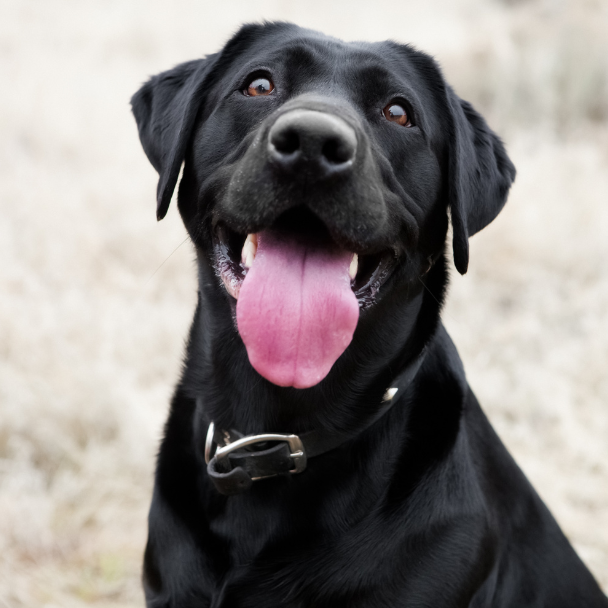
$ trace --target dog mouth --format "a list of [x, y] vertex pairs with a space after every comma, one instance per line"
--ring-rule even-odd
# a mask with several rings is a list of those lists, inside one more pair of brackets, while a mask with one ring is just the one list
[[[219, 222], [214, 229], [214, 252], [216, 273], [231, 297], [238, 301], [241, 287], [248, 272], [255, 261], [258, 249], [259, 236], [265, 232], [243, 234], [231, 229], [225, 223]], [[379, 252], [363, 254], [350, 251], [349, 271], [350, 287], [354, 293], [361, 311], [367, 309], [375, 304], [377, 295], [397, 264], [398, 258], [396, 251], [387, 249]], [[313, 228], [308, 224], [295, 229], [286, 225], [272, 228], [271, 232], [284, 232], [286, 237], [290, 234], [297, 239], [308, 239], [319, 247], [332, 246], [332, 241], [326, 228], [319, 220], [318, 226]]]
[[359, 317], [359, 311], [373, 304], [381, 287], [388, 278], [397, 261], [394, 252], [365, 253], [348, 250], [338, 244], [321, 221], [306, 210], [293, 210], [284, 214], [269, 227], [254, 233], [242, 234], [219, 222], [214, 231], [214, 243], [216, 272], [230, 295], [236, 300], [236, 318], [238, 330], [245, 345], [250, 363], [265, 378], [277, 385], [307, 388], [321, 381], [351, 342]]

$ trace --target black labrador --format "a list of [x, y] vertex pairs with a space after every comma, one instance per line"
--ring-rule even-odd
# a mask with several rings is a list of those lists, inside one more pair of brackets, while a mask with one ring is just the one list
[[180, 65], [151, 79], [133, 96], [132, 105], [144, 151], [159, 174], [157, 219], [165, 217], [183, 163], [177, 207], [197, 252], [199, 291], [182, 376], [174, 395], [157, 466], [143, 576], [147, 607], [279, 607], [607, 607], [607, 599], [491, 427], [467, 383], [460, 359], [439, 318], [448, 280], [444, 243], [451, 217], [455, 266], [461, 274], [468, 269], [468, 238], [491, 222], [503, 207], [516, 172], [501, 142], [471, 105], [453, 93], [432, 57], [395, 42], [348, 43], [283, 22], [244, 26], [218, 53]]

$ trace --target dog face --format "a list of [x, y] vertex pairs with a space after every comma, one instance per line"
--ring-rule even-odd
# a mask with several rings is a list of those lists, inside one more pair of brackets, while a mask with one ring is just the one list
[[204, 267], [210, 270], [202, 282], [205, 289], [227, 291], [221, 305], [231, 310], [253, 367], [275, 385], [305, 388], [319, 384], [349, 345], [358, 326], [363, 323], [378, 323], [377, 304], [399, 292], [401, 299], [411, 297], [412, 289], [443, 252], [450, 208], [454, 232], [454, 255], [457, 269], [464, 274], [468, 263], [468, 237], [487, 225], [501, 210], [515, 173], [501, 143], [471, 106], [454, 95], [432, 59], [410, 47], [393, 43], [347, 43], [289, 24], [245, 25], [218, 54], [181, 65], [150, 80], [131, 100], [144, 150], [159, 173], [157, 217], [166, 215], [182, 162], [186, 161], [179, 196], [179, 209]]

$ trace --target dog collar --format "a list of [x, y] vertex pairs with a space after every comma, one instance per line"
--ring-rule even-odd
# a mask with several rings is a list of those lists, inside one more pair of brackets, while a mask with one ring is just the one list
[[270, 433], [244, 436], [239, 432], [232, 429], [228, 431], [215, 428], [213, 421], [209, 425], [205, 445], [205, 460], [207, 464], [207, 472], [217, 491], [225, 495], [234, 495], [248, 490], [255, 481], [283, 474], [295, 474], [303, 472], [306, 468], [308, 460], [337, 448], [347, 441], [353, 439], [373, 425], [391, 409], [417, 374], [425, 357], [426, 348], [396, 379], [393, 386], [385, 392], [381, 405], [375, 414], [356, 430], [348, 433], [340, 433], [323, 429], [312, 430], [298, 435], [292, 434]]

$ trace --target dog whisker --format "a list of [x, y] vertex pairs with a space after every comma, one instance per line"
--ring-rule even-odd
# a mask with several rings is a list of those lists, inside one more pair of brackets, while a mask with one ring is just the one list
[[178, 249], [182, 246], [189, 240], [192, 238], [188, 235], [165, 259], [148, 278], [143, 285], [146, 286], [159, 271], [172, 256], [176, 253]]

